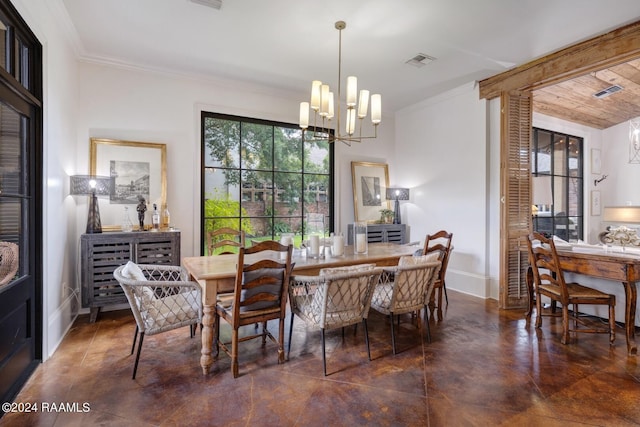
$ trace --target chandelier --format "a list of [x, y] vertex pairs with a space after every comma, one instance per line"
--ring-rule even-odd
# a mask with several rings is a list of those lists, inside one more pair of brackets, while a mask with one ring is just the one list
[[[311, 102], [301, 102], [299, 125], [302, 130], [304, 139], [305, 132], [312, 134], [307, 140], [335, 142], [340, 141], [350, 146], [352, 142], [361, 142], [365, 139], [377, 138], [377, 127], [381, 121], [381, 94], [370, 95], [369, 90], [360, 90], [359, 95], [357, 89], [357, 77], [353, 76], [347, 77], [346, 97], [346, 111], [344, 127], [341, 127], [341, 74], [342, 30], [346, 28], [346, 22], [337, 20], [335, 27], [339, 32], [338, 67], [338, 102], [334, 104], [334, 93], [330, 90], [329, 85], [317, 80], [312, 81]], [[373, 124], [374, 134], [369, 136], [362, 136], [362, 124], [368, 113], [369, 101], [371, 101], [371, 123]], [[334, 117], [334, 105], [335, 109], [336, 125], [334, 132], [330, 133], [331, 122]], [[313, 126], [309, 127], [310, 111], [313, 110]]]

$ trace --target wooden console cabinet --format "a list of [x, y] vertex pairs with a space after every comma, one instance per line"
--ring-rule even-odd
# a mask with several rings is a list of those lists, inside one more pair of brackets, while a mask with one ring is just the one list
[[[368, 243], [384, 242], [402, 244], [407, 243], [406, 228], [406, 224], [367, 224], [367, 231]], [[348, 224], [348, 234], [347, 241], [349, 245], [353, 245], [353, 224]]]
[[125, 264], [130, 260], [140, 264], [155, 264], [180, 265], [180, 232], [176, 231], [158, 232], [146, 231], [142, 232], [109, 232], [97, 234], [82, 234], [81, 239], [81, 274], [82, 308], [90, 307], [90, 323], [95, 322], [101, 307], [114, 304], [126, 303], [127, 299], [118, 283], [113, 276], [113, 271], [119, 266]]

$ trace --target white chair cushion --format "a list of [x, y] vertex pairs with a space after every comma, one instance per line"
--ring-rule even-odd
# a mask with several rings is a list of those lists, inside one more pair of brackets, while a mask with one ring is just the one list
[[142, 271], [139, 266], [131, 261], [128, 261], [124, 268], [121, 271], [122, 275], [127, 278], [131, 280], [142, 281], [148, 280]]

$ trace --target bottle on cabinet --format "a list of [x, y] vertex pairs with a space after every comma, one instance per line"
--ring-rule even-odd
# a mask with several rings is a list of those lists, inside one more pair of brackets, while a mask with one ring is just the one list
[[131, 232], [133, 229], [133, 224], [129, 216], [129, 213], [128, 206], [124, 206], [124, 211], [121, 226], [123, 232]]
[[162, 214], [162, 218], [161, 229], [165, 230], [165, 231], [170, 229], [170, 213], [168, 209], [167, 205], [165, 205]]
[[154, 203], [153, 206], [152, 223], [152, 227], [153, 231], [159, 231], [160, 225], [160, 213], [159, 213], [157, 208], [157, 204]]

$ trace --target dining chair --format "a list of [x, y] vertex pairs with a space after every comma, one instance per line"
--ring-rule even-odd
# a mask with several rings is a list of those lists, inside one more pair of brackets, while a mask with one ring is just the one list
[[310, 326], [321, 329], [323, 372], [327, 376], [326, 359], [326, 348], [325, 331], [344, 327], [362, 322], [364, 327], [365, 340], [367, 347], [368, 359], [371, 360], [367, 324], [367, 320], [372, 294], [382, 272], [382, 268], [376, 268], [374, 263], [355, 266], [320, 270], [320, 275], [314, 276], [294, 275], [291, 279], [289, 289], [289, 296], [292, 314], [290, 322], [289, 339], [287, 354], [288, 359], [291, 347], [294, 317], [297, 316]]
[[428, 319], [427, 304], [434, 289], [442, 263], [430, 254], [423, 256], [407, 256], [401, 257], [397, 267], [384, 267], [380, 282], [375, 288], [371, 304], [371, 308], [383, 314], [390, 316], [392, 347], [393, 354], [396, 354], [396, 340], [394, 328], [394, 314], [399, 319], [398, 315], [413, 312], [418, 312], [425, 308], [425, 323], [427, 327], [428, 340], [431, 341]]
[[241, 230], [237, 230], [229, 227], [224, 227], [217, 229], [208, 231], [206, 235], [208, 254], [213, 255], [229, 254], [236, 253], [238, 248], [245, 246], [245, 232]]
[[[432, 299], [435, 300], [428, 302], [432, 305], [432, 309], [437, 308], [438, 320], [442, 320], [442, 297], [444, 292], [444, 295], [446, 304], [448, 307], [448, 295], [447, 295], [445, 278], [450, 255], [451, 251], [453, 250], [452, 243], [453, 233], [450, 233], [444, 230], [440, 230], [434, 234], [428, 234], [425, 239], [424, 247], [422, 253], [424, 255], [435, 252], [439, 253], [438, 259], [443, 263], [435, 283], [436, 296], [435, 294]], [[434, 307], [435, 301], [437, 298], [437, 307]]]
[[[541, 327], [542, 306], [541, 301], [543, 295], [550, 298], [552, 302], [558, 301], [562, 306], [562, 323], [563, 331], [561, 340], [562, 344], [568, 344], [570, 337], [570, 332], [603, 333], [608, 333], [610, 337], [610, 343], [613, 344], [615, 339], [615, 296], [575, 283], [566, 283], [553, 239], [547, 238], [538, 232], [533, 232], [528, 236], [527, 241], [530, 267], [533, 274], [533, 281], [536, 298], [536, 329]], [[609, 306], [608, 327], [604, 328], [595, 326], [593, 322], [587, 323], [579, 318], [579, 304], [604, 305]], [[570, 327], [569, 305], [573, 305], [573, 328]], [[579, 323], [584, 327], [578, 327]]]
[[[278, 363], [284, 362], [284, 320], [286, 313], [287, 291], [292, 265], [291, 261], [293, 245], [283, 245], [276, 241], [266, 240], [248, 248], [239, 247], [234, 292], [219, 297], [216, 306], [214, 328], [215, 344], [217, 349], [222, 348], [230, 357], [233, 377], [237, 378], [239, 373], [238, 362], [238, 346], [240, 342], [262, 337], [263, 346], [268, 338], [278, 345]], [[228, 323], [232, 330], [230, 342], [221, 342], [220, 337], [220, 319]], [[239, 337], [240, 327], [262, 322], [262, 331]], [[279, 320], [279, 333], [277, 341], [267, 327], [267, 321], [275, 319]]]
[[112, 274], [123, 289], [130, 306], [136, 322], [136, 327], [131, 352], [133, 354], [138, 333], [140, 337], [133, 371], [132, 379], [135, 379], [142, 346], [145, 335], [153, 335], [189, 325], [192, 338], [196, 326], [202, 322], [202, 305], [201, 288], [197, 283], [189, 280], [189, 276], [186, 270], [179, 266], [155, 265], [136, 264], [130, 261], [126, 265], [119, 266]]

